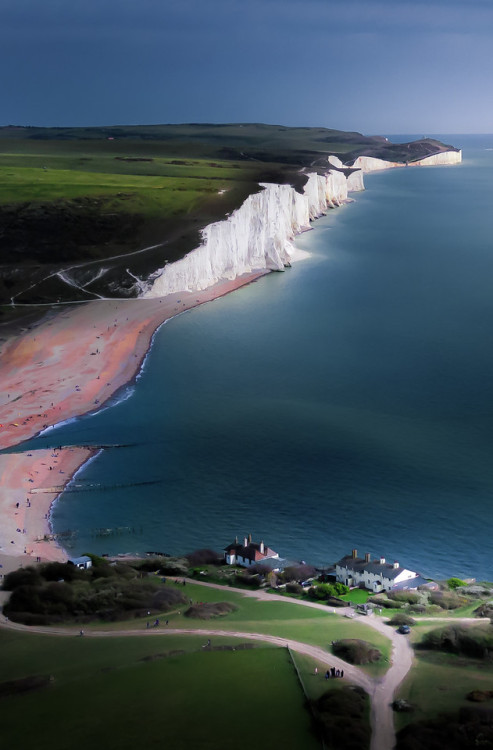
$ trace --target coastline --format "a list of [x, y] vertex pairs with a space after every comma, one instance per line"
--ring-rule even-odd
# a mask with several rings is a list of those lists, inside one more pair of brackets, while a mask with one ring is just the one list
[[[268, 268], [242, 275], [232, 280], [220, 281], [201, 291], [172, 293], [162, 297], [150, 297], [124, 300], [112, 299], [96, 300], [78, 305], [66, 305], [54, 316], [31, 325], [21, 337], [12, 336], [0, 344], [3, 401], [0, 405], [0, 451], [18, 445], [52, 426], [102, 408], [112, 396], [141, 372], [155, 335], [160, 326], [180, 313], [229, 293], [269, 273]], [[67, 554], [52, 538], [42, 542], [36, 540], [50, 534], [47, 522], [49, 509], [76, 472], [99, 449], [70, 447], [57, 451], [64, 466], [64, 483], [56, 486], [57, 492], [47, 493], [46, 459], [51, 458], [52, 450], [8, 453], [0, 456], [1, 484], [5, 489], [0, 506], [0, 519], [8, 519], [0, 536], [0, 563], [4, 555], [17, 566], [20, 559], [29, 563], [36, 559], [65, 559]], [[29, 481], [30, 496], [43, 494], [43, 502], [28, 502], [25, 481]], [[20, 514], [24, 504], [29, 510], [29, 525], [20, 525]], [[406, 165], [389, 163], [390, 167]]]
[[[155, 335], [162, 324], [185, 311], [218, 298], [254, 281], [269, 272], [261, 271], [219, 283], [203, 291], [178, 293], [161, 299], [102, 300], [62, 309], [58, 314], [34, 325], [21, 337], [12, 336], [2, 343], [0, 350], [3, 402], [0, 406], [0, 451], [19, 445], [43, 431], [62, 422], [102, 408], [113, 395], [139, 375]], [[50, 508], [82, 465], [98, 452], [100, 448], [71, 446], [58, 449], [18, 450], [0, 455], [0, 562], [4, 573], [35, 560], [65, 560], [67, 555], [57, 540], [52, 537], [49, 525]]]

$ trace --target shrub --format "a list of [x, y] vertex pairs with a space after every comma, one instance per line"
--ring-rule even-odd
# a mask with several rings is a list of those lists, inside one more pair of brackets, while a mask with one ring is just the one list
[[368, 705], [369, 701], [368, 696], [362, 688], [354, 686], [344, 686], [339, 689], [331, 689], [321, 696], [318, 700], [311, 703], [313, 715], [322, 733], [324, 739], [328, 746], [335, 748], [344, 748], [344, 750], [359, 750], [370, 747], [370, 726], [367, 718], [369, 709]]
[[454, 590], [462, 586], [466, 586], [466, 582], [456, 577], [450, 577], [446, 582], [449, 588], [450, 589]]
[[474, 658], [485, 659], [493, 657], [493, 629], [487, 629], [475, 626], [469, 627], [455, 624], [447, 627], [435, 629], [425, 634], [422, 641], [422, 645], [426, 648], [445, 651], [451, 653], [459, 654]]
[[402, 602], [412, 604], [417, 604], [420, 600], [420, 596], [416, 592], [410, 591], [390, 591], [388, 594], [388, 598], [394, 601]]
[[343, 639], [333, 643], [332, 648], [333, 653], [337, 656], [352, 664], [359, 665], [372, 663], [380, 660], [382, 656], [381, 652], [371, 644], [365, 641], [357, 639]]
[[422, 604], [413, 604], [415, 605], [410, 605], [409, 610], [409, 612], [420, 614], [424, 613], [426, 610], [426, 605]]
[[343, 584], [339, 583], [322, 583], [310, 587], [308, 594], [310, 598], [321, 600], [324, 600], [335, 596], [344, 594], [349, 592], [349, 588]]
[[76, 579], [84, 579], [87, 575], [86, 571], [80, 569], [76, 566], [68, 563], [50, 562], [42, 565], [39, 569], [41, 576], [47, 581], [58, 581], [62, 579], [65, 581], [70, 582]]
[[283, 571], [281, 575], [283, 582], [287, 582], [294, 581], [301, 582], [313, 577], [317, 570], [312, 566], [304, 564], [300, 564], [298, 565], [288, 566]]
[[375, 596], [373, 597], [369, 597], [368, 602], [375, 603], [378, 607], [389, 608], [394, 608], [398, 609], [403, 607], [403, 603], [395, 600], [391, 600], [381, 597]]
[[182, 592], [170, 587], [164, 587], [157, 590], [153, 595], [150, 608], [162, 611], [168, 610], [177, 605], [187, 604], [188, 600], [186, 596]]
[[203, 549], [199, 549], [189, 553], [185, 556], [191, 566], [201, 566], [209, 564], [218, 564], [223, 561], [220, 554], [210, 549], [205, 548]]
[[457, 594], [452, 591], [433, 591], [430, 595], [430, 599], [432, 603], [437, 605], [443, 609], [455, 609], [467, 603], [467, 599], [460, 598]]
[[474, 616], [484, 618], [488, 617], [491, 618], [493, 615], [493, 602], [486, 602], [477, 607], [474, 611]]
[[29, 566], [30, 567], [18, 569], [7, 574], [5, 577], [2, 588], [7, 591], [11, 591], [20, 586], [26, 585], [33, 586], [38, 586], [42, 584], [42, 579], [40, 573], [36, 568]]
[[408, 615], [404, 613], [399, 612], [394, 614], [393, 617], [386, 623], [392, 626], [411, 625], [409, 626], [416, 624], [416, 622], [413, 618]]
[[299, 583], [291, 582], [286, 584], [286, 592], [294, 594], [300, 595], [304, 593], [304, 589], [303, 588]]

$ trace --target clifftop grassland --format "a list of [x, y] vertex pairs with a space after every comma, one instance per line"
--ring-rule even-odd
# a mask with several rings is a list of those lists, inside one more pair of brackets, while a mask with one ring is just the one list
[[[336, 154], [348, 165], [359, 154], [405, 162], [453, 148], [429, 139], [409, 144], [391, 144], [383, 138], [320, 128], [293, 128], [256, 124], [218, 125], [117, 126], [102, 128], [64, 128], [0, 127], [0, 237], [3, 249], [0, 270], [0, 303], [36, 303], [93, 299], [97, 295], [118, 297], [135, 295], [135, 277], [145, 277], [167, 262], [177, 260], [200, 243], [200, 229], [232, 212], [263, 182], [288, 183], [301, 190], [308, 171], [326, 172], [328, 155]], [[71, 269], [71, 284], [56, 272]], [[0, 307], [0, 321], [10, 308]]]

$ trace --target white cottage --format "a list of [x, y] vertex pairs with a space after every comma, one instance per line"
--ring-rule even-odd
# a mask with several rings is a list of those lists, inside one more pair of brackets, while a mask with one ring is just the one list
[[244, 537], [243, 544], [239, 542], [237, 536], [234, 543], [227, 546], [224, 551], [226, 564], [231, 565], [242, 565], [247, 567], [256, 564], [262, 563], [269, 559], [279, 559], [279, 555], [262, 542], [258, 543], [252, 542], [251, 534]]
[[352, 554], [344, 557], [336, 563], [336, 580], [350, 587], [356, 587], [361, 586], [375, 593], [397, 589], [414, 589], [427, 582], [418, 573], [401, 567], [397, 561], [388, 564], [384, 557], [372, 561], [370, 553], [366, 553], [364, 559], [358, 558], [356, 549], [352, 549]]

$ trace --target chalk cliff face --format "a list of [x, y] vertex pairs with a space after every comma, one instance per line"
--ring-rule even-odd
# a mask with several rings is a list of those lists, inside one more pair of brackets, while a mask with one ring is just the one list
[[348, 190], [364, 189], [362, 176], [348, 181], [342, 172], [330, 170], [326, 175], [310, 174], [301, 194], [289, 185], [263, 184], [261, 192], [249, 196], [239, 209], [233, 212], [228, 219], [208, 225], [203, 231], [201, 246], [187, 254], [184, 258], [157, 271], [149, 278], [143, 296], [147, 298], [164, 296], [172, 292], [202, 290], [222, 280], [232, 280], [244, 274], [262, 270], [274, 270], [281, 271], [290, 264], [296, 251], [292, 243], [295, 235], [310, 228], [310, 221], [324, 213], [328, 208], [339, 206], [348, 199]]
[[[408, 166], [430, 166], [456, 164], [460, 163], [462, 159], [462, 152], [460, 151], [445, 151], [429, 156], [417, 161], [409, 162]], [[364, 173], [396, 167], [403, 167], [404, 163], [386, 161], [376, 158], [368, 156], [359, 156], [354, 162], [352, 166], [360, 170]]]
[[[262, 184], [260, 192], [250, 195], [242, 205], [225, 220], [208, 225], [202, 232], [202, 244], [182, 259], [157, 270], [147, 281], [138, 281], [140, 295], [147, 298], [165, 296], [171, 293], [206, 289], [221, 280], [232, 280], [247, 273], [269, 270], [281, 271], [290, 264], [295, 255], [295, 249], [292, 243], [295, 235], [310, 228], [310, 221], [322, 215], [327, 209], [339, 206], [348, 200], [348, 192], [364, 190], [363, 173], [405, 166], [401, 163], [384, 161], [373, 157], [361, 156], [356, 159], [348, 176], [341, 161], [336, 156], [329, 156], [329, 171], [322, 176], [315, 173], [309, 174], [302, 195], [289, 185]], [[455, 164], [461, 162], [461, 151], [447, 151], [408, 164], [412, 166]]]

